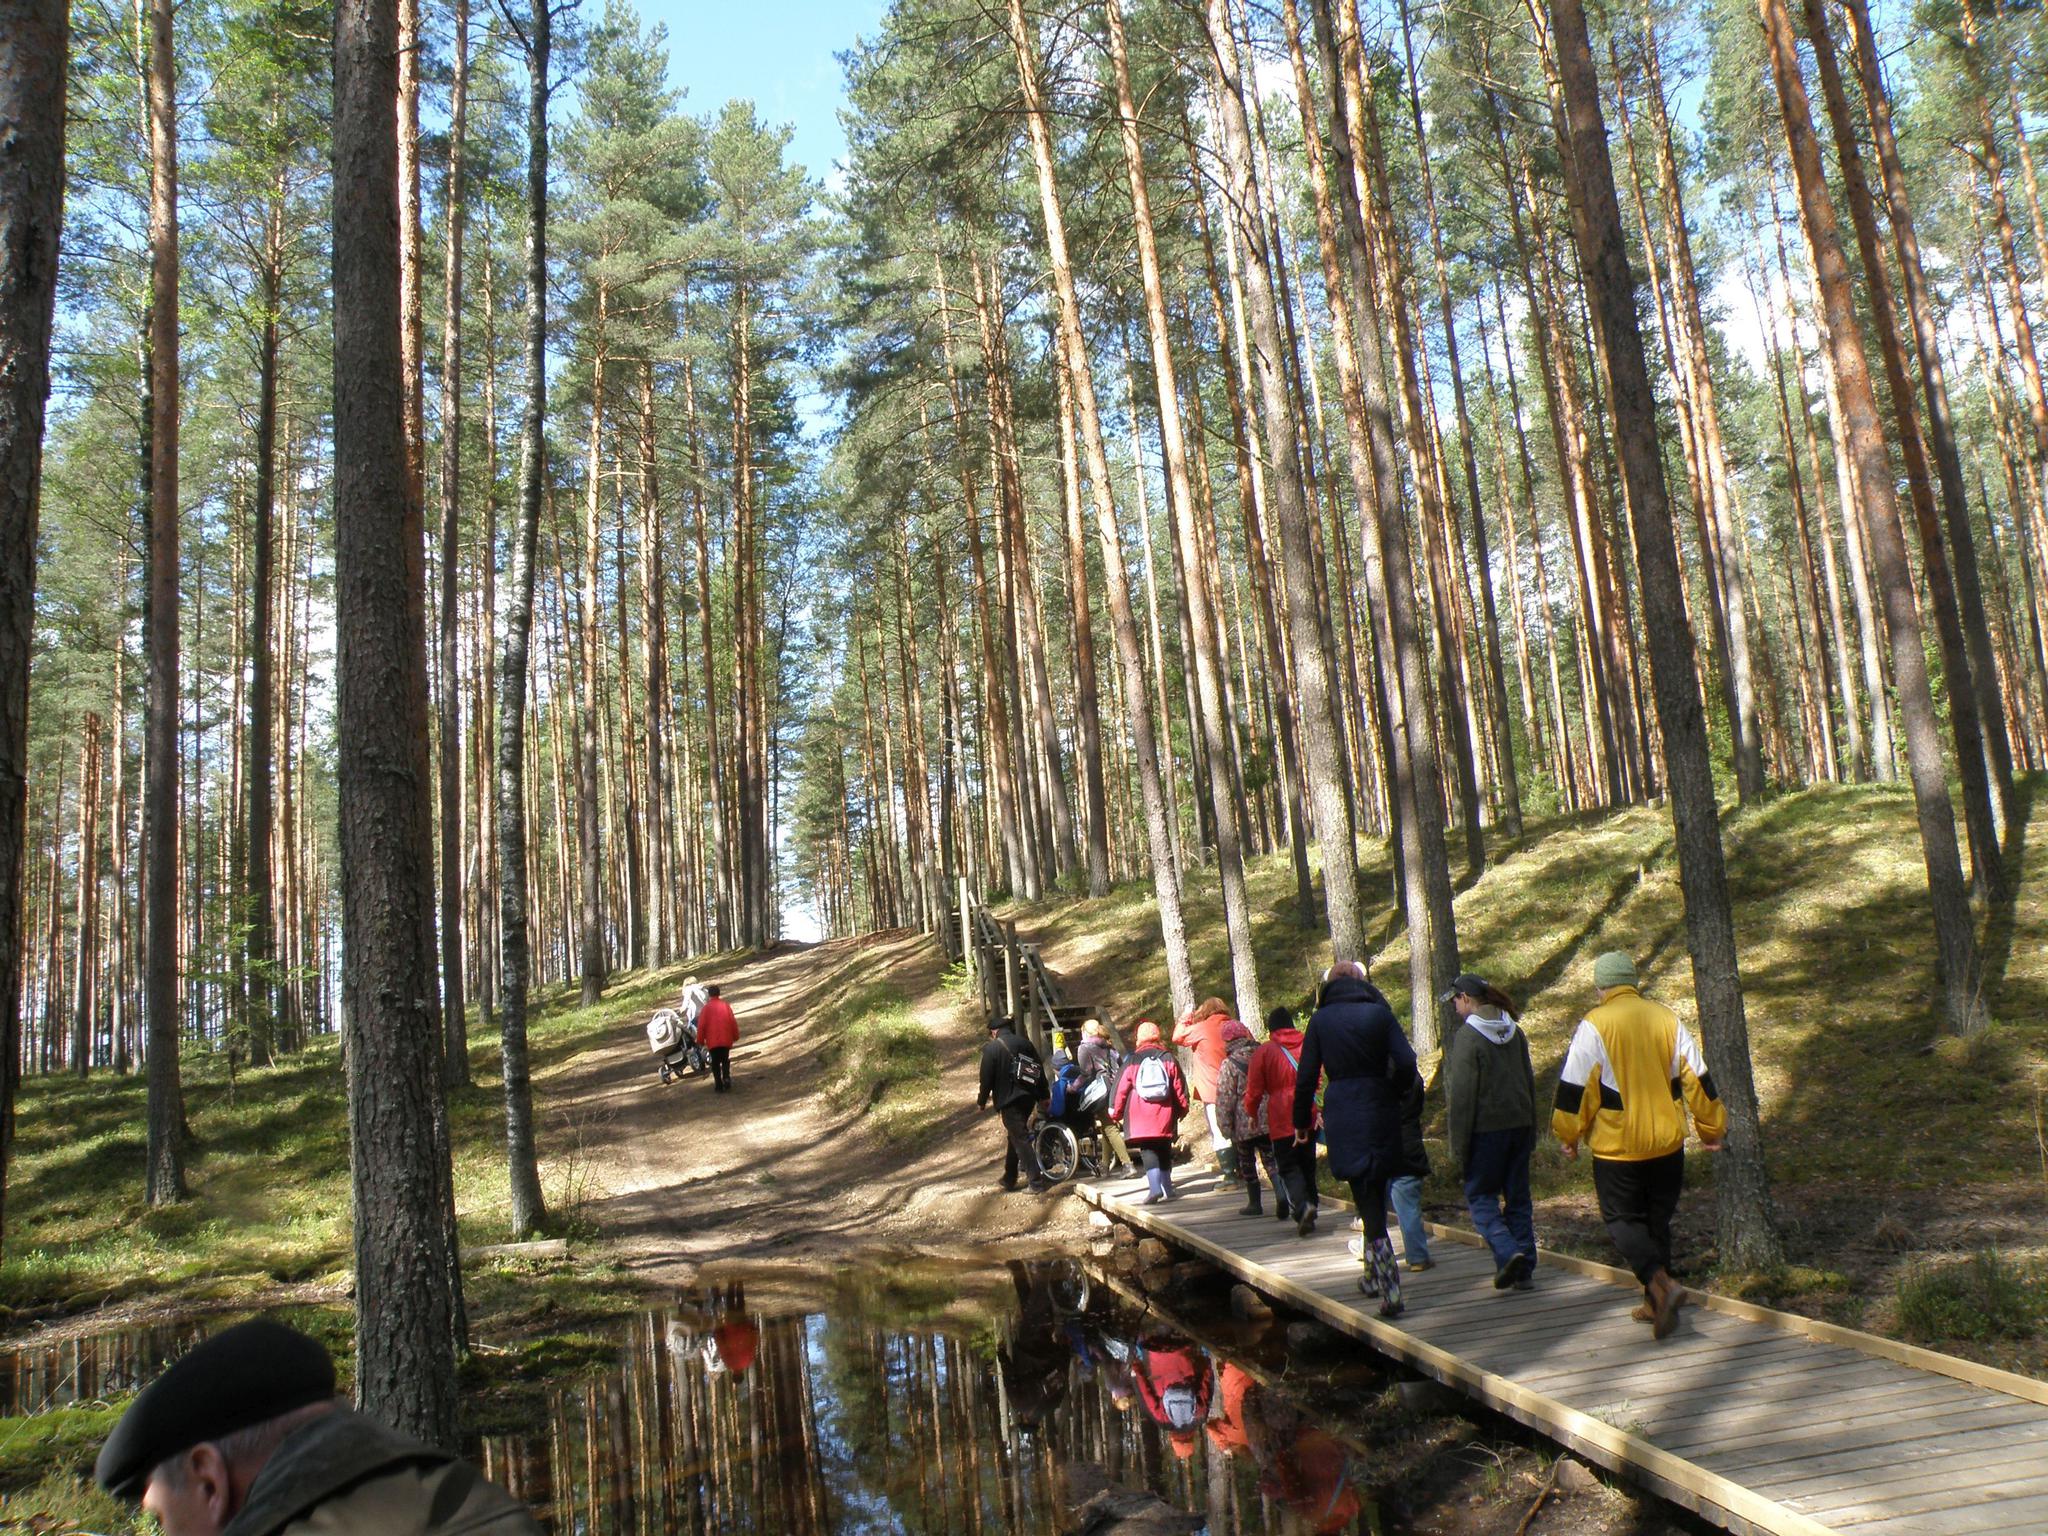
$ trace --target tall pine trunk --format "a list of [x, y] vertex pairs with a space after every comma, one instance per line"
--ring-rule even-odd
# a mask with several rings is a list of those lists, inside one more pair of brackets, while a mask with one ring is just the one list
[[1564, 158], [1575, 232], [1614, 414], [1615, 437], [1634, 521], [1634, 538], [1645, 603], [1659, 615], [1647, 628], [1656, 705], [1662, 730], [1696, 1002], [1711, 1073], [1728, 1110], [1727, 1150], [1715, 1178], [1722, 1262], [1756, 1270], [1782, 1260], [1766, 1174], [1703, 703], [1693, 663], [1694, 637], [1687, 613], [1659, 445], [1656, 415], [1586, 23], [1579, 0], [1550, 0], [1569, 140]]
[[[449, 142], [444, 214], [446, 229], [440, 413], [441, 586], [439, 620], [439, 680], [440, 937], [445, 1080], [450, 1088], [467, 1087], [470, 1081], [466, 1027], [462, 858], [463, 756], [458, 641], [459, 637], [463, 283], [469, 0], [454, 0]], [[494, 553], [486, 548], [483, 563], [489, 565]]]
[[1231, 791], [1216, 611], [1197, 527], [1195, 503], [1166, 310], [1164, 288], [1118, 0], [1109, 0], [1105, 12], [1116, 84], [1119, 126], [1133, 208], [1148, 333], [1150, 339], [1170, 509], [1181, 557], [1198, 698], [1198, 726], [1209, 760], [1208, 786], [1238, 1017], [1262, 1031], [1264, 1018], [1239, 836], [1239, 822]]
[[1114, 503], [1099, 406], [1084, 339], [1078, 293], [1069, 251], [1034, 50], [1022, 0], [1008, 0], [1007, 21], [1024, 103], [1055, 290], [1060, 363], [1067, 371], [1082, 431], [1112, 623], [1120, 659], [1143, 804], [1146, 831], [1173, 1011], [1178, 1018], [1194, 1006], [1195, 995], [1182, 910], [1180, 872], [1174, 859], [1160, 777], [1158, 744], [1144, 704], [1145, 677]]
[[1801, 221], [1816, 275], [1846, 434], [1840, 447], [1854, 467], [1862, 522], [1884, 607], [1938, 947], [1942, 1022], [1954, 1034], [1971, 1034], [1986, 1022], [1974, 929], [1963, 875], [1919, 620], [1882, 427], [1859, 326], [1854, 282], [1843, 254], [1785, 0], [1758, 0], [1798, 192]]
[[498, 661], [498, 713], [499, 921], [501, 956], [501, 1052], [512, 1234], [521, 1239], [538, 1229], [547, 1218], [537, 1170], [527, 1037], [527, 1013], [533, 965], [530, 937], [528, 822], [525, 800], [527, 697], [535, 592], [535, 568], [545, 477], [548, 104], [551, 43], [550, 0], [535, 0], [523, 40], [529, 77], [525, 329], [527, 388], [521, 435], [519, 501], [511, 542]]
[[151, 161], [151, 295], [149, 315], [149, 489], [147, 591], [144, 626], [147, 661], [144, 828], [146, 954], [144, 992], [148, 1063], [146, 1197], [152, 1205], [171, 1203], [185, 1195], [181, 1138], [184, 1119], [179, 1069], [178, 925], [179, 675], [179, 256], [176, 76], [172, 28], [173, 0], [148, 0], [148, 90]]
[[344, 0], [336, 18], [334, 106], [334, 378], [337, 721], [345, 1013], [355, 1230], [357, 1395], [361, 1407], [404, 1434], [451, 1449], [457, 1442], [456, 1343], [460, 1326], [459, 1276], [447, 1209], [451, 1151], [441, 1085], [430, 911], [431, 881], [421, 834], [426, 783], [416, 770], [428, 709], [419, 509], [406, 458], [400, 307], [397, 21], [395, 0]]
[[1271, 509], [1278, 524], [1287, 594], [1285, 606], [1305, 752], [1312, 823], [1324, 864], [1325, 907], [1336, 959], [1355, 959], [1368, 954], [1357, 885], [1356, 851], [1344, 751], [1330, 681], [1333, 671], [1316, 608], [1317, 572], [1311, 524], [1314, 513], [1302, 481], [1299, 433], [1283, 365], [1284, 341], [1257, 197], [1250, 130], [1243, 98], [1239, 54], [1227, 0], [1208, 0], [1206, 23], [1210, 67], [1224, 137], [1226, 198], [1241, 238], [1254, 373], [1258, 381], [1272, 471], [1268, 478]]

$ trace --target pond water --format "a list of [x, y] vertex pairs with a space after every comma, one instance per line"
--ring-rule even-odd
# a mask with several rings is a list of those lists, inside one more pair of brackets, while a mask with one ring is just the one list
[[[1364, 1350], [1275, 1321], [1237, 1322], [1221, 1287], [1198, 1285], [1149, 1297], [1108, 1273], [1064, 1261], [955, 1268], [868, 1270], [731, 1280], [621, 1320], [616, 1364], [479, 1412], [501, 1428], [468, 1447], [487, 1474], [530, 1503], [552, 1536], [863, 1536], [868, 1533], [1048, 1535], [1075, 1528], [1075, 1506], [1107, 1485], [1148, 1492], [1188, 1519], [1134, 1529], [1293, 1536], [1297, 1533], [1504, 1533], [1514, 1529], [1542, 1463], [1480, 1423], [1402, 1411], [1385, 1370]], [[0, 1413], [25, 1414], [127, 1394], [229, 1317], [217, 1316], [0, 1354]], [[333, 1336], [344, 1316], [287, 1318]], [[1551, 1525], [1542, 1530], [1607, 1531], [1606, 1521]]]
[[[553, 1395], [546, 1432], [484, 1440], [480, 1455], [489, 1474], [529, 1500], [557, 1533], [1051, 1533], [1071, 1528], [1074, 1499], [1104, 1481], [1150, 1490], [1216, 1532], [1383, 1532], [1410, 1528], [1384, 1519], [1371, 1493], [1371, 1451], [1274, 1378], [1287, 1364], [1279, 1328], [1235, 1354], [1205, 1347], [1070, 1263], [1010, 1264], [1002, 1288], [965, 1296], [944, 1285], [847, 1279], [824, 1304], [781, 1309], [750, 1304], [743, 1286], [714, 1289], [634, 1320], [617, 1374]], [[1318, 1399], [1360, 1400], [1386, 1383], [1357, 1361], [1335, 1373], [1319, 1368], [1303, 1386]]]

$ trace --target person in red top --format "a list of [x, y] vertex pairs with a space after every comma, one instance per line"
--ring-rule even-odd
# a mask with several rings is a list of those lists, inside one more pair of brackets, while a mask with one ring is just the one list
[[1166, 1430], [1177, 1455], [1184, 1459], [1193, 1453], [1197, 1435], [1207, 1419], [1214, 1382], [1208, 1358], [1192, 1341], [1170, 1338], [1141, 1340], [1133, 1362], [1138, 1393], [1147, 1412]]
[[1316, 1178], [1314, 1139], [1296, 1142], [1287, 1130], [1293, 1123], [1295, 1090], [1303, 1037], [1289, 1009], [1280, 1006], [1268, 1013], [1266, 1041], [1257, 1048], [1247, 1069], [1243, 1108], [1246, 1115], [1256, 1120], [1263, 1104], [1266, 1124], [1273, 1129], [1277, 1216], [1281, 1220], [1297, 1219], [1319, 1205]]
[[1255, 1381], [1240, 1367], [1227, 1361], [1222, 1364], [1218, 1373], [1220, 1385], [1218, 1397], [1219, 1409], [1207, 1424], [1207, 1433], [1213, 1447], [1227, 1457], [1250, 1452], [1251, 1448], [1246, 1426], [1247, 1401], [1256, 1390]]
[[697, 1021], [698, 1041], [710, 1054], [715, 1089], [720, 1092], [731, 1091], [730, 1055], [740, 1036], [734, 1011], [722, 998], [720, 987], [713, 985], [706, 988], [707, 999], [699, 1011]]
[[1191, 1052], [1190, 1077], [1194, 1100], [1203, 1105], [1218, 1162], [1226, 1178], [1236, 1175], [1236, 1152], [1223, 1130], [1216, 1108], [1217, 1081], [1228, 1051], [1223, 1035], [1225, 1025], [1233, 1021], [1229, 1006], [1219, 998], [1211, 997], [1198, 1004], [1173, 1030], [1171, 1043]]
[[1171, 1176], [1171, 1148], [1181, 1118], [1191, 1106], [1186, 1081], [1176, 1060], [1163, 1047], [1159, 1025], [1148, 1020], [1138, 1023], [1134, 1040], [1135, 1050], [1126, 1063], [1113, 1094], [1109, 1112], [1123, 1123], [1126, 1142], [1139, 1156], [1148, 1184], [1148, 1194], [1137, 1202], [1147, 1204], [1173, 1199]]

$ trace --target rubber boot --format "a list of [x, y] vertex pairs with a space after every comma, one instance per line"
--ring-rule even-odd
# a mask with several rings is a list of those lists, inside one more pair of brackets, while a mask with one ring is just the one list
[[1234, 1146], [1226, 1146], [1217, 1153], [1220, 1178], [1227, 1183], [1239, 1180], [1243, 1176], [1238, 1149]]
[[1399, 1267], [1391, 1240], [1383, 1236], [1371, 1243], [1370, 1262], [1376, 1274], [1380, 1304], [1378, 1310], [1381, 1317], [1390, 1318], [1400, 1316], [1404, 1309]]
[[1166, 1197], [1163, 1187], [1163, 1175], [1160, 1169], [1149, 1168], [1144, 1172], [1149, 1193], [1137, 1203], [1144, 1204], [1152, 1204], [1162, 1202]]
[[[1247, 1152], [1239, 1155], [1238, 1165], [1246, 1190], [1246, 1204], [1238, 1211], [1241, 1215], [1258, 1216], [1263, 1214], [1261, 1185], [1256, 1157]], [[1281, 1197], [1276, 1186], [1276, 1199]]]
[[1247, 1201], [1239, 1210], [1240, 1215], [1257, 1217], [1263, 1214], [1261, 1187], [1257, 1182], [1247, 1182]]

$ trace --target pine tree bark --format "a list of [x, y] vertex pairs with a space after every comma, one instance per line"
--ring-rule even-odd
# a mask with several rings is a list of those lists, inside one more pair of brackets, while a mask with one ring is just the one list
[[598, 738], [602, 664], [599, 636], [599, 564], [601, 557], [601, 500], [609, 290], [603, 278], [594, 279], [595, 301], [591, 363], [591, 396], [579, 610], [579, 639], [582, 688], [577, 710], [578, 732], [576, 770], [579, 864], [579, 956], [581, 1005], [589, 1007], [601, 1000], [607, 978], [604, 910], [602, 898], [604, 851], [598, 804], [600, 763]]
[[99, 1008], [98, 980], [100, 972], [99, 917], [100, 902], [98, 857], [104, 776], [102, 716], [89, 710], [83, 717], [79, 781], [77, 879], [73, 1017], [70, 1057], [71, 1071], [81, 1079], [89, 1075]]
[[1104, 8], [1116, 86], [1119, 128], [1132, 202], [1170, 508], [1181, 559], [1197, 692], [1197, 722], [1209, 759], [1208, 790], [1238, 1017], [1262, 1033], [1264, 1017], [1246, 888], [1238, 817], [1231, 793], [1216, 610], [1197, 526], [1195, 501], [1166, 308], [1164, 282], [1154, 228], [1137, 112], [1131, 85], [1119, 0], [1109, 0]]
[[282, 282], [284, 205], [281, 172], [266, 218], [262, 272], [258, 302], [261, 306], [248, 634], [251, 679], [247, 697], [246, 764], [243, 774], [244, 820], [243, 920], [246, 934], [242, 1006], [251, 1065], [266, 1065], [272, 1057], [276, 1011], [274, 894], [272, 890], [274, 661], [272, 632], [276, 442], [280, 356], [279, 314]]
[[11, 1159], [15, 1091], [20, 1075], [20, 1007], [24, 975], [21, 945], [27, 821], [28, 688], [32, 653], [43, 436], [63, 206], [69, 9], [61, 0], [22, 0], [0, 12], [0, 131], [13, 148], [0, 162], [0, 201], [10, 212], [0, 230], [0, 1213]]
[[[1473, 552], [1480, 595], [1487, 667], [1491, 685], [1487, 695], [1497, 746], [1495, 755], [1503, 797], [1502, 829], [1510, 840], [1521, 838], [1522, 809], [1498, 620], [1474, 438], [1461, 367], [1457, 332], [1414, 52], [1408, 6], [1401, 0], [1399, 11], [1410, 100], [1431, 249], [1466, 490], [1473, 522]], [[1456, 496], [1446, 497], [1454, 538], [1457, 520]]]
[[1356, 850], [1344, 752], [1330, 680], [1334, 672], [1316, 606], [1317, 578], [1311, 528], [1313, 513], [1302, 479], [1300, 443], [1286, 374], [1280, 321], [1269, 256], [1262, 244], [1250, 132], [1242, 92], [1241, 67], [1227, 0], [1207, 0], [1207, 42], [1224, 143], [1226, 198], [1241, 235], [1254, 371], [1258, 380], [1271, 465], [1268, 481], [1271, 506], [1279, 531], [1287, 591], [1285, 606], [1302, 727], [1313, 827], [1323, 862], [1325, 905], [1336, 959], [1358, 959], [1367, 953], [1357, 880]]
[[181, 1134], [184, 1119], [179, 1067], [178, 905], [179, 697], [179, 234], [176, 83], [171, 0], [148, 0], [148, 109], [151, 156], [151, 293], [149, 319], [149, 508], [147, 590], [144, 625], [147, 656], [144, 833], [146, 927], [145, 1014], [148, 1037], [148, 1085], [146, 1195], [151, 1205], [169, 1204], [185, 1196]]
[[1083, 763], [1087, 821], [1086, 850], [1090, 898], [1106, 897], [1111, 886], [1107, 795], [1101, 753], [1100, 688], [1095, 657], [1094, 624], [1090, 599], [1079, 463], [1071, 383], [1064, 366], [1053, 367], [1058, 416], [1072, 652], [1076, 681], [1076, 744]]
[[1171, 1006], [1177, 1018], [1192, 1008], [1195, 998], [1182, 909], [1180, 877], [1169, 836], [1156, 737], [1144, 708], [1145, 678], [1114, 503], [1099, 406], [1084, 341], [1078, 293], [1070, 257], [1034, 48], [1021, 0], [1008, 0], [1007, 21], [1019, 78], [1055, 289], [1061, 364], [1066, 369], [1081, 426], [1101, 550], [1107, 599], [1121, 664], [1137, 763], [1155, 896], [1158, 903]]
[[655, 405], [655, 372], [651, 356], [640, 361], [638, 468], [644, 719], [646, 754], [647, 858], [645, 867], [651, 942], [647, 959], [656, 969], [667, 966], [672, 952], [671, 880], [667, 852], [669, 844], [670, 771], [664, 705], [669, 689], [658, 454]]
[[[1428, 717], [1427, 663], [1394, 440], [1393, 411], [1388, 402], [1376, 263], [1365, 212], [1372, 193], [1363, 172], [1367, 161], [1363, 64], [1356, 8], [1346, 0], [1314, 0], [1314, 24], [1326, 78], [1332, 80], [1330, 132], [1346, 277], [1330, 288], [1345, 319], [1333, 335], [1347, 335], [1355, 355], [1355, 387], [1344, 392], [1359, 506], [1369, 596], [1386, 617], [1379, 636], [1388, 710], [1390, 793], [1409, 945], [1411, 997], [1433, 1000], [1456, 976], [1458, 959], [1438, 748]], [[1436, 1008], [1426, 1002], [1412, 1012], [1418, 1049], [1429, 1049], [1437, 1038]], [[1306, 70], [1296, 64], [1297, 96]]]
[[1758, 0], [1798, 192], [1801, 218], [1827, 320], [1827, 332], [1846, 429], [1842, 450], [1855, 465], [1862, 517], [1883, 600], [1938, 946], [1943, 1025], [1958, 1036], [1976, 1032], [1986, 1021], [1975, 938], [1961, 864], [1913, 588], [1881, 424], [1858, 321], [1853, 281], [1842, 251], [1785, 0]]
[[[1804, 0], [1805, 18], [1870, 298], [1870, 309], [1900, 442], [1910, 501], [1921, 543], [1922, 566], [1941, 650], [1975, 884], [1995, 901], [2005, 890], [2001, 844], [2006, 805], [1993, 768], [1995, 755], [1987, 736], [1995, 730], [2003, 744], [2002, 703], [1987, 639], [1981, 676], [1969, 651], [1936, 510], [1917, 408], [1917, 393], [1897, 328], [1897, 308], [1835, 49], [1820, 0]], [[2010, 778], [2009, 755], [2004, 762], [2006, 779]]]
[[1552, 0], [1549, 7], [1571, 143], [1564, 157], [1574, 226], [1615, 421], [1615, 437], [1634, 515], [1634, 538], [1645, 600], [1660, 616], [1647, 628], [1653, 683], [1663, 739], [1697, 1008], [1712, 1075], [1730, 1114], [1726, 1149], [1716, 1173], [1717, 1219], [1723, 1261], [1755, 1270], [1782, 1260], [1764, 1159], [1703, 703], [1693, 665], [1694, 637], [1687, 614], [1659, 447], [1655, 409], [1585, 18], [1578, 0]]
[[454, 1352], [460, 1326], [459, 1279], [446, 1203], [451, 1176], [437, 1021], [427, 1001], [435, 991], [430, 872], [425, 863], [418, 748], [428, 726], [420, 512], [406, 461], [400, 309], [397, 21], [395, 0], [343, 0], [336, 21], [334, 147], [335, 482], [338, 776], [342, 862], [343, 982], [355, 1199], [357, 1394], [361, 1407], [401, 1432], [451, 1450], [457, 1442], [458, 1399]]
[[464, 182], [468, 68], [469, 0], [454, 0], [449, 142], [444, 218], [446, 226], [440, 416], [441, 584], [439, 618], [439, 773], [440, 931], [445, 1083], [451, 1089], [468, 1087], [470, 1080], [466, 1025], [463, 867], [462, 860], [463, 759], [459, 643], [463, 278], [466, 190]]
[[531, 15], [521, 32], [529, 79], [527, 111], [529, 213], [525, 255], [525, 357], [527, 381], [520, 450], [519, 503], [511, 539], [497, 673], [499, 908], [502, 988], [501, 1045], [511, 1229], [515, 1239], [531, 1235], [547, 1220], [537, 1169], [527, 1038], [527, 1012], [534, 960], [530, 935], [528, 820], [526, 804], [527, 692], [535, 599], [535, 569], [545, 478], [548, 107], [552, 19], [549, 0], [533, 0]]

